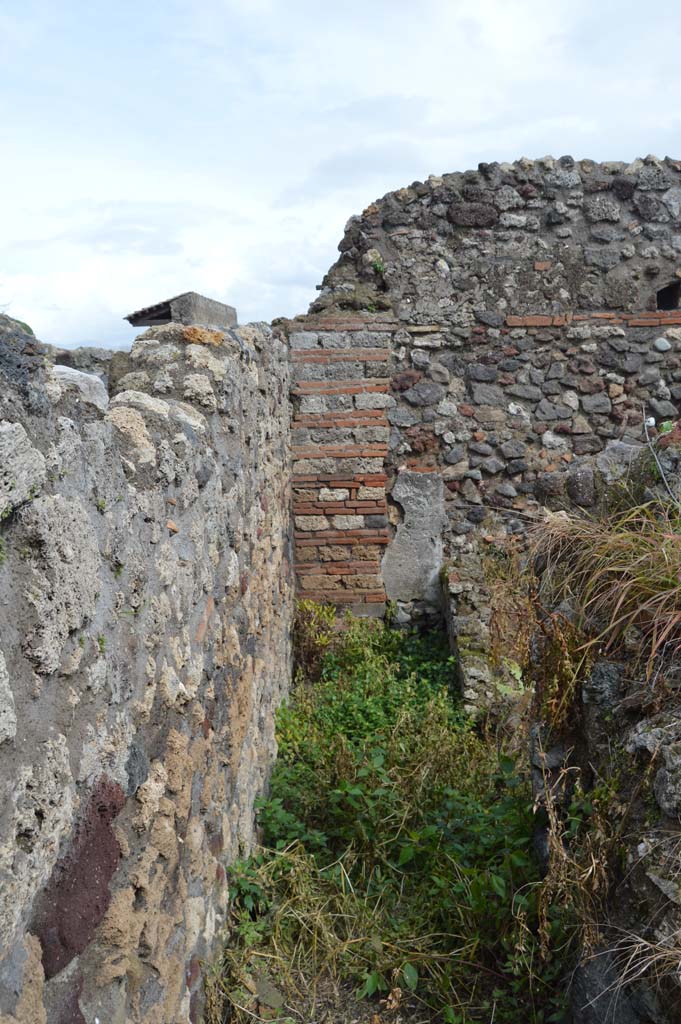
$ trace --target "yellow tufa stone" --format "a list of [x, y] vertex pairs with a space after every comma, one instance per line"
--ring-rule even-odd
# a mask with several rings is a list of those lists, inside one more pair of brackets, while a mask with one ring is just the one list
[[183, 341], [189, 344], [207, 345], [217, 347], [223, 344], [224, 336], [222, 332], [198, 326], [188, 326], [183, 329], [182, 334]]

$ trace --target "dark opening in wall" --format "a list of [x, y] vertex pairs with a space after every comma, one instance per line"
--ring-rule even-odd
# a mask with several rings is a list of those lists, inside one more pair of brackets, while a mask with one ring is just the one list
[[672, 310], [679, 309], [681, 298], [681, 281], [677, 281], [661, 289], [657, 293], [657, 309], [662, 310]]

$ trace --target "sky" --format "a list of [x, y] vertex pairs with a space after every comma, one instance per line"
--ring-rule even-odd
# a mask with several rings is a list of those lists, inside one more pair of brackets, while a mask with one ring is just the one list
[[626, 0], [339, 0], [105, 0], [0, 0], [0, 309], [31, 324], [39, 338], [55, 344], [129, 347], [136, 332], [122, 319], [126, 313], [191, 289], [237, 306], [240, 323], [304, 313], [333, 260], [347, 219], [387, 192], [434, 174], [476, 167], [479, 162], [551, 155], [628, 160], [651, 153], [681, 157], [681, 19], [677, 2], [661, 0], [652, 8]]

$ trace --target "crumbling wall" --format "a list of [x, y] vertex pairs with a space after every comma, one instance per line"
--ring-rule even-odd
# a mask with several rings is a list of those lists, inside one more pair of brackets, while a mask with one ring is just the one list
[[[434, 613], [440, 595], [439, 572], [448, 573], [449, 625], [469, 665], [470, 701], [485, 700], [489, 603], [480, 569], [479, 546], [499, 537], [524, 531], [528, 516], [542, 505], [594, 507], [601, 477], [614, 462], [621, 471], [644, 438], [643, 413], [659, 422], [677, 417], [681, 397], [681, 309], [656, 307], [676, 304], [681, 288], [681, 162], [650, 157], [630, 165], [564, 159], [481, 165], [477, 171], [443, 175], [387, 195], [348, 222], [338, 262], [329, 271], [309, 315], [288, 325], [294, 354], [294, 431], [297, 473], [296, 558], [301, 588], [356, 609], [393, 599], [403, 620]], [[360, 506], [369, 495], [361, 474], [371, 472], [373, 507]]]
[[261, 791], [274, 753], [274, 710], [288, 684], [292, 583], [289, 568], [288, 372], [286, 346], [266, 325], [221, 332], [170, 324], [140, 335], [129, 354], [116, 353], [108, 367], [108, 390], [98, 375], [47, 365], [44, 349], [14, 322], [0, 316], [0, 1020], [5, 1024], [76, 1024], [80, 1022], [166, 1024], [200, 1020], [202, 960], [215, 950], [226, 906], [228, 865], [252, 841], [254, 797]]
[[[591, 509], [644, 498], [652, 481], [644, 418], [653, 439], [662, 421], [678, 419], [681, 397], [681, 162], [649, 157], [629, 165], [564, 159], [481, 165], [477, 171], [435, 177], [386, 196], [348, 222], [337, 262], [327, 275], [309, 314], [288, 324], [293, 359], [295, 542], [299, 591], [366, 614], [395, 602], [398, 622], [443, 614], [460, 657], [466, 705], [473, 711], [496, 697], [489, 660], [493, 611], [483, 555], [511, 535], [521, 542], [529, 520], [544, 507]], [[575, 697], [566, 729], [542, 755], [535, 742], [531, 759], [535, 778], [577, 766], [587, 787], [595, 777], [614, 778], [627, 823], [618, 847], [623, 877], [616, 878], [597, 956], [586, 956], [573, 977], [571, 1021], [578, 1023], [674, 1021], [678, 1005], [679, 853], [675, 837], [681, 805], [681, 737], [677, 701], [678, 665], [668, 665], [669, 688], [662, 703], [650, 682], [617, 663], [599, 661]], [[653, 949], [657, 963], [668, 953], [668, 976], [658, 991], [636, 975]], [[670, 448], [662, 466], [678, 495], [679, 458]]]

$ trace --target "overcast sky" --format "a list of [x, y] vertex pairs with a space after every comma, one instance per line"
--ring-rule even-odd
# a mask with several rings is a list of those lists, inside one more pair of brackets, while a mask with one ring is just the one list
[[315, 0], [0, 0], [0, 111], [3, 146], [0, 162], [0, 305], [54, 344], [128, 346], [135, 332], [120, 319], [128, 312], [186, 290], [199, 291], [237, 306], [240, 322], [305, 312], [335, 254], [347, 218], [386, 192], [432, 174], [475, 167], [478, 162], [562, 154], [624, 160], [648, 154], [681, 156], [681, 18], [677, 1], [659, 0], [653, 8], [626, 0]]

